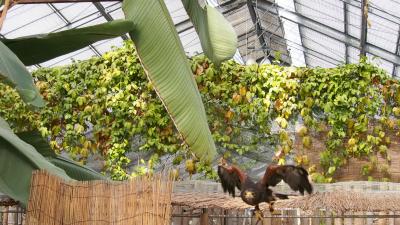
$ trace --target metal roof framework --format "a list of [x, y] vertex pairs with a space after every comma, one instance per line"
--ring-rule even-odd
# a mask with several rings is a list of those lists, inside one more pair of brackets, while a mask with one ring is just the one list
[[[365, 52], [367, 57], [372, 58], [378, 57], [377, 63], [392, 75], [400, 77], [400, 16], [397, 15], [400, 10], [400, 0], [198, 0], [203, 4], [211, 4], [218, 8], [232, 24], [238, 36], [239, 44], [236, 59], [244, 63], [253, 60], [259, 63], [268, 63], [277, 58], [281, 59], [282, 64], [289, 65], [315, 67], [333, 67], [339, 64], [357, 62], [361, 53]], [[37, 4], [17, 5], [11, 8], [0, 34], [1, 37], [12, 38], [42, 33], [46, 33], [87, 26], [122, 18], [121, 2], [108, 0], [95, 2]], [[164, 0], [175, 24], [185, 50], [189, 57], [202, 53], [200, 42], [196, 33], [184, 9], [180, 0]], [[77, 51], [37, 65], [47, 67], [71, 63], [71, 59], [79, 60], [102, 54], [110, 50], [111, 46], [119, 46], [129, 37], [125, 35], [118, 38], [98, 42], [83, 49]], [[367, 5], [369, 13], [363, 13], [362, 9]], [[33, 1], [40, 2], [40, 0], [18, 0], [22, 1]]]

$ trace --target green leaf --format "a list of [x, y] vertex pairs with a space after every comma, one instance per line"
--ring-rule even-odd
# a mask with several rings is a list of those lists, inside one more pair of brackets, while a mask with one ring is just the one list
[[101, 174], [87, 167], [81, 165], [71, 160], [57, 155], [51, 148], [46, 140], [41, 136], [39, 132], [35, 131], [31, 131], [27, 132], [22, 132], [17, 134], [19, 138], [27, 143], [32, 145], [39, 153], [45, 157], [52, 163], [66, 172], [68, 176], [76, 180], [84, 181], [89, 180], [107, 180], [107, 178]]
[[199, 5], [198, 1], [188, 0], [181, 0], [199, 36], [202, 48], [206, 56], [213, 62], [219, 65], [221, 62], [232, 58], [236, 51], [238, 44], [237, 36], [234, 29], [230, 23], [219, 11], [211, 6], [207, 5], [203, 8]]
[[336, 167], [332, 166], [330, 168], [329, 166], [328, 173], [328, 174], [333, 175], [336, 170]]
[[74, 51], [101, 40], [118, 37], [132, 30], [134, 25], [133, 22], [125, 20], [117, 20], [97, 25], [81, 28], [68, 30], [55, 33], [43, 34], [18, 38], [16, 39], [1, 39], [21, 60], [26, 65], [31, 65], [43, 62], [51, 59]]
[[15, 88], [25, 103], [32, 105], [36, 107], [43, 107], [45, 103], [44, 102], [38, 90], [34, 84], [31, 74], [28, 71], [25, 66], [15, 54], [6, 46], [0, 41], [0, 80], [11, 86]]
[[32, 172], [36, 170], [45, 170], [66, 180], [70, 180], [67, 174], [61, 169], [52, 164], [36, 151], [34, 147], [23, 141], [10, 130], [6, 128], [4, 128], [4, 123], [0, 128], [0, 192], [1, 192], [22, 203], [22, 205], [26, 206], [28, 201]]
[[135, 22], [135, 31], [129, 33], [136, 46], [137, 51], [148, 77], [168, 111], [182, 137], [194, 153], [202, 159], [212, 160], [216, 154], [216, 148], [208, 126], [204, 107], [186, 56], [172, 20], [163, 0], [147, 1], [149, 0], [127, 0], [123, 2], [123, 8], [126, 18]]

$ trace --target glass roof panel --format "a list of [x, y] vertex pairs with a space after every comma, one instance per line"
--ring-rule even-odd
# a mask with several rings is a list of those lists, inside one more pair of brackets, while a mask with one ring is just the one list
[[369, 59], [375, 63], [380, 67], [387, 71], [390, 74], [394, 73], [393, 72], [394, 67], [393, 63], [392, 63], [388, 61], [375, 56], [371, 54], [367, 53], [367, 55], [368, 59]]
[[369, 0], [370, 7], [371, 7], [370, 11], [374, 11], [372, 12], [379, 14], [383, 14], [381, 13], [387, 14], [385, 17], [389, 18], [387, 19], [391, 18], [391, 20], [399, 20], [400, 5], [400, 1], [398, 0]]
[[79, 24], [79, 27], [84, 27], [91, 26], [107, 22], [107, 21], [104, 17], [97, 15], [94, 14], [87, 18], [84, 23]]
[[[123, 12], [122, 9], [117, 9], [119, 10], [113, 10], [110, 12], [109, 13], [115, 20], [118, 19], [124, 19], [125, 17]], [[116, 8], [115, 6], [112, 8]]]
[[348, 57], [350, 58], [348, 58], [350, 63], [357, 63], [359, 62], [359, 58], [360, 50], [356, 48], [352, 47], [348, 47], [348, 55], [349, 53]]
[[372, 26], [368, 28], [367, 41], [370, 43], [394, 53], [396, 50], [396, 46], [399, 33], [399, 24], [394, 23], [387, 20], [372, 13], [371, 12], [368, 16], [369, 19]]
[[360, 31], [361, 23], [361, 11], [359, 7], [360, 6], [356, 7], [353, 5], [348, 5], [348, 33], [352, 36], [358, 38], [360, 38], [360, 34], [361, 30]]
[[[102, 2], [100, 3], [104, 6], [102, 7], [108, 7], [116, 4], [116, 2]], [[117, 3], [119, 5], [123, 5], [121, 3]]]
[[300, 29], [304, 47], [309, 48], [320, 53], [337, 62], [345, 62], [345, 45], [342, 43], [322, 34], [307, 28], [302, 28]]
[[338, 0], [322, 1], [324, 0], [295, 0], [296, 4], [295, 5], [297, 11], [309, 18], [311, 18], [323, 24], [331, 27], [344, 32], [344, 25], [343, 27], [344, 20], [344, 16], [343, 5], [342, 1]]
[[[300, 35], [299, 26], [298, 24], [286, 19], [282, 18], [281, 18], [284, 34], [285, 42], [286, 40], [287, 50], [289, 51], [291, 59], [291, 65], [296, 66], [306, 66], [304, 49], [302, 45], [302, 41]], [[294, 1], [292, 0], [276, 0], [277, 4], [283, 8], [290, 9], [291, 11], [295, 11]]]
[[38, 5], [27, 5], [19, 6], [16, 13], [10, 13], [5, 20], [2, 28], [1, 33], [8, 38], [13, 38], [31, 35], [50, 32], [52, 30], [65, 24], [63, 20], [58, 16], [54, 12], [47, 4], [42, 4]]
[[[218, 5], [217, 7], [231, 23], [237, 33], [239, 42], [239, 51], [245, 63], [248, 58], [261, 60], [277, 51], [281, 52], [287, 63], [294, 65], [322, 66], [329, 67], [346, 61], [346, 51], [348, 62], [358, 62], [358, 50], [361, 22], [360, 0], [257, 0], [253, 1], [241, 0], [206, 0], [213, 5]], [[9, 11], [1, 34], [9, 38], [41, 33], [53, 32], [68, 29], [87, 26], [106, 22], [111, 17], [104, 17], [104, 13], [111, 15], [112, 20], [124, 18], [120, 2], [102, 2], [101, 4], [85, 3], [69, 3], [47, 4], [17, 5]], [[393, 72], [393, 62], [399, 62], [399, 57], [395, 55], [398, 47], [400, 19], [400, 0], [369, 0], [370, 5], [369, 14], [369, 19], [372, 26], [368, 29], [367, 40], [367, 51], [387, 58], [381, 60], [381, 66], [391, 73]], [[166, 5], [177, 28], [185, 50], [190, 57], [202, 52], [198, 37], [191, 24], [180, 0], [165, 0]], [[122, 46], [122, 37], [109, 40], [102, 41], [80, 50], [42, 64], [45, 66], [58, 65], [71, 62], [70, 58], [81, 59], [108, 51], [111, 46]], [[344, 25], [345, 17], [344, 4], [346, 4], [348, 26]], [[256, 20], [251, 16], [254, 9]], [[255, 22], [259, 22], [260, 26], [256, 27]], [[259, 38], [260, 32], [264, 40]], [[207, 1], [200, 0], [201, 4]], [[397, 75], [400, 71], [394, 71]]]
[[282, 23], [284, 28], [285, 34], [286, 43], [291, 56], [293, 66], [303, 66], [305, 65], [304, 52], [302, 44], [302, 41], [299, 32], [299, 28], [297, 24], [291, 21], [283, 19]]
[[226, 15], [227, 20], [231, 23], [235, 30], [237, 35], [240, 37], [240, 36], [244, 35], [254, 29], [254, 25], [252, 21], [246, 4], [240, 8], [236, 10], [235, 11], [234, 13]]
[[337, 66], [335, 62], [331, 62], [331, 59], [326, 59], [326, 57], [322, 55], [317, 53], [312, 53], [314, 54], [307, 54], [306, 56], [306, 60], [308, 64], [308, 66], [313, 67], [318, 67], [329, 68]]
[[196, 32], [194, 28], [192, 28], [179, 34], [182, 44], [188, 56], [192, 56], [200, 54], [202, 51], [200, 41]]
[[183, 6], [181, 1], [171, 0], [165, 0], [165, 4], [166, 4], [171, 16], [174, 23], [176, 24], [186, 20], [189, 18]]
[[108, 51], [113, 47], [121, 47], [123, 45], [123, 41], [122, 38], [118, 37], [119, 38], [116, 38], [109, 40], [98, 42], [93, 45], [98, 51], [101, 54], [103, 54]]
[[400, 77], [400, 67], [397, 67], [396, 71], [395, 69], [395, 74], [393, 74], [397, 77]]
[[60, 12], [68, 21], [68, 22], [72, 23], [82, 19], [83, 18], [92, 15], [98, 14], [98, 11], [96, 7], [91, 3], [67, 3], [65, 4], [61, 3], [59, 4], [53, 4], [55, 8], [57, 8]]

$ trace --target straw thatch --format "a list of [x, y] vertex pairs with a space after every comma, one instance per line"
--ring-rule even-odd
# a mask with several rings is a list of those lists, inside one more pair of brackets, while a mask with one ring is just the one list
[[[400, 211], [400, 196], [393, 194], [377, 194], [346, 191], [337, 191], [333, 192], [316, 193], [308, 196], [294, 196], [287, 200], [280, 200], [276, 202], [275, 207], [277, 209], [298, 208], [304, 211], [312, 211], [322, 209], [324, 209], [335, 212], [346, 212], [351, 211], [355, 212], [364, 211], [368, 212], [373, 211]], [[186, 206], [194, 208], [219, 208], [229, 210], [240, 210], [254, 207], [248, 205], [243, 202], [240, 197], [233, 198], [227, 195], [223, 194], [189, 193], [174, 193], [172, 200], [172, 205]], [[263, 203], [259, 206], [263, 210], [268, 210], [268, 204]]]
[[339, 212], [352, 212], [363, 211], [367, 212], [378, 211], [400, 211], [400, 196], [397, 194], [384, 194], [348, 191], [337, 191], [331, 192], [318, 193], [308, 196], [291, 199], [287, 201], [282, 201], [277, 204], [278, 207], [293, 208], [299, 208], [305, 210], [326, 209], [330, 211]]
[[27, 224], [32, 225], [99, 225], [103, 224], [126, 225], [134, 225], [138, 224], [155, 225], [169, 224], [171, 215], [171, 204], [172, 182], [168, 180], [168, 176], [156, 175], [152, 177], [143, 177], [134, 179], [127, 182], [92, 181], [88, 182], [66, 182], [45, 172], [35, 172], [32, 177], [31, 190], [27, 213]]

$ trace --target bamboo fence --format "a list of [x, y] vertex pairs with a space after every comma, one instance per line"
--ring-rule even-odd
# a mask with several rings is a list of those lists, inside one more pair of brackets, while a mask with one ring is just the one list
[[139, 177], [126, 182], [96, 181], [80, 182], [76, 181], [68, 182], [42, 171], [34, 172], [32, 177], [30, 197], [27, 212], [26, 224], [33, 225], [103, 225], [157, 225], [170, 224], [172, 183], [168, 176], [160, 174], [149, 177]]

